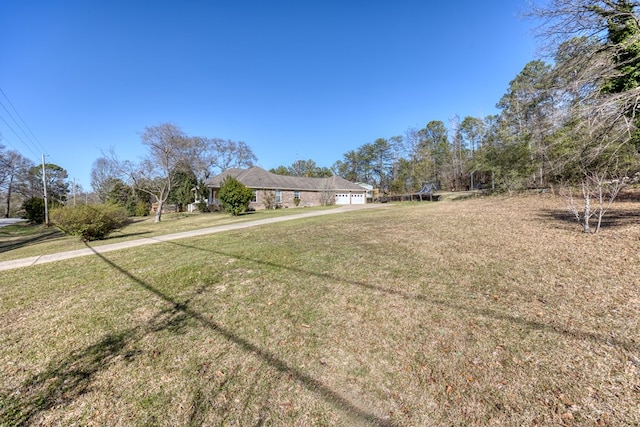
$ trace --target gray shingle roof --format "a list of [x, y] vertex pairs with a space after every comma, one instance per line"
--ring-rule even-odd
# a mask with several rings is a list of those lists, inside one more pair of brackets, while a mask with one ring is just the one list
[[364, 188], [356, 184], [337, 176], [325, 178], [315, 178], [288, 176], [274, 174], [259, 167], [252, 167], [244, 170], [240, 169], [229, 169], [222, 173], [206, 181], [207, 187], [219, 188], [226, 177], [231, 176], [235, 178], [247, 187], [254, 189], [317, 191], [354, 191], [365, 192]]

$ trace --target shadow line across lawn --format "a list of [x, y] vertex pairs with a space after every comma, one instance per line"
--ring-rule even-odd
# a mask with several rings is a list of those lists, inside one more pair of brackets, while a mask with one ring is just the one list
[[[611, 209], [606, 212], [602, 219], [601, 226], [602, 229], [624, 227], [634, 225], [640, 223], [640, 212], [633, 210], [615, 210]], [[576, 229], [580, 227], [580, 224], [574, 215], [569, 210], [547, 209], [543, 211], [539, 218], [559, 224], [569, 225]], [[597, 222], [597, 216], [592, 217], [590, 222], [593, 228]]]
[[65, 236], [62, 232], [54, 228], [50, 228], [39, 233], [28, 236], [17, 238], [3, 242], [0, 241], [0, 253], [7, 252], [14, 250], [20, 249], [20, 248], [57, 239], [64, 238]]
[[[193, 319], [202, 325], [216, 332], [245, 351], [256, 356], [280, 372], [289, 375], [305, 387], [354, 420], [377, 426], [393, 426], [392, 422], [367, 412], [315, 378], [292, 366], [268, 350], [261, 348], [210, 319], [190, 307], [190, 298], [183, 302], [177, 301], [115, 263], [100, 253], [94, 251], [97, 256], [112, 268], [130, 279], [139, 286], [170, 304], [171, 307], [159, 312], [148, 324], [134, 327], [118, 334], [109, 334], [98, 342], [78, 352], [73, 352], [66, 359], [52, 363], [45, 371], [30, 378], [21, 385], [21, 394], [0, 397], [0, 416], [12, 425], [28, 425], [38, 414], [61, 404], [69, 403], [90, 389], [92, 379], [112, 361], [119, 356], [126, 358], [136, 356], [126, 351], [130, 343], [140, 339], [150, 332], [175, 328], [188, 319]], [[364, 282], [348, 280], [326, 273], [309, 271], [262, 260], [167, 240], [166, 244], [244, 260], [249, 262], [347, 284], [386, 295], [391, 295], [457, 310], [465, 311], [503, 321], [511, 322], [533, 330], [538, 330], [617, 347], [633, 353], [640, 351], [640, 344], [597, 333], [568, 328], [560, 325], [522, 318], [490, 309], [458, 304], [420, 294], [409, 293]], [[201, 293], [205, 289], [197, 289], [195, 293]], [[199, 418], [194, 412], [191, 418]], [[196, 403], [194, 411], [199, 410]]]
[[504, 313], [487, 308], [480, 308], [469, 305], [456, 304], [445, 300], [434, 298], [424, 294], [404, 292], [400, 290], [387, 288], [365, 282], [350, 280], [324, 272], [316, 272], [274, 263], [269, 261], [241, 256], [237, 254], [223, 252], [181, 243], [174, 241], [165, 242], [188, 249], [203, 251], [209, 253], [239, 259], [257, 264], [289, 271], [296, 274], [308, 275], [337, 282], [351, 285], [389, 295], [397, 296], [409, 300], [415, 300], [456, 310], [469, 312], [498, 320], [511, 322], [535, 330], [541, 330], [574, 338], [586, 340], [597, 343], [618, 347], [630, 352], [640, 352], [640, 343], [616, 338], [610, 336], [582, 330], [569, 328], [562, 325], [532, 320]]
[[[194, 319], [202, 325], [216, 332], [245, 351], [256, 356], [275, 369], [292, 377], [309, 390], [319, 395], [331, 405], [356, 421], [382, 427], [393, 426], [392, 422], [365, 411], [320, 381], [292, 366], [269, 351], [261, 348], [189, 307], [189, 299], [183, 302], [175, 300], [118, 265], [99, 252], [93, 251], [101, 260], [146, 290], [170, 304], [170, 308], [161, 311], [144, 326], [137, 326], [120, 333], [107, 335], [103, 339], [79, 352], [74, 352], [65, 359], [51, 364], [45, 371], [32, 377], [23, 383], [19, 392], [8, 396], [0, 396], [0, 417], [11, 425], [29, 425], [38, 414], [60, 405], [68, 404], [89, 390], [93, 378], [117, 357], [136, 357], [125, 350], [131, 342], [138, 340], [148, 333], [177, 327], [188, 319]], [[197, 413], [193, 413], [189, 418], [198, 419]], [[197, 289], [196, 294], [201, 293], [205, 289]], [[199, 405], [194, 405], [196, 412]]]
[[170, 327], [175, 321], [175, 316], [167, 316], [167, 310], [163, 310], [151, 319], [149, 324], [155, 324], [153, 329], [137, 326], [118, 333], [107, 334], [99, 341], [79, 351], [72, 351], [66, 358], [52, 362], [43, 372], [36, 374], [21, 384], [19, 388], [9, 395], [0, 395], [0, 417], [3, 425], [20, 426], [32, 424], [33, 420], [37, 415], [55, 407], [68, 404], [91, 390], [91, 383], [96, 375], [107, 368], [114, 360], [120, 356], [127, 360], [134, 358], [136, 354], [126, 350], [130, 343], [140, 339], [150, 332]]

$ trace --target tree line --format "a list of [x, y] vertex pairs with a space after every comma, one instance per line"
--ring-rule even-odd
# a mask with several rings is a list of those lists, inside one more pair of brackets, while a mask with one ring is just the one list
[[2, 216], [7, 218], [13, 216], [20, 210], [26, 211], [30, 215], [35, 215], [38, 220], [43, 219], [44, 203], [43, 194], [46, 183], [50, 205], [62, 205], [66, 203], [68, 196], [73, 185], [69, 182], [67, 171], [56, 164], [48, 163], [37, 165], [32, 161], [15, 150], [8, 150], [4, 145], [0, 144], [0, 193], [2, 197]]
[[[509, 84], [507, 92], [497, 101], [498, 114], [485, 117], [452, 117], [448, 129], [442, 121], [430, 121], [423, 129], [409, 129], [403, 137], [382, 138], [347, 152], [333, 167], [334, 172], [352, 180], [373, 183], [390, 191], [404, 192], [417, 190], [423, 181], [435, 181], [450, 190], [472, 188], [477, 185], [508, 192], [528, 188], [555, 188], [567, 198], [571, 210], [586, 232], [598, 231], [603, 216], [622, 187], [640, 180], [640, 29], [639, 2], [627, 0], [604, 1], [582, 0], [551, 0], [544, 6], [533, 6], [528, 15], [542, 22], [537, 33], [545, 41], [543, 58], [530, 61]], [[595, 231], [590, 227], [595, 217]]]
[[397, 192], [417, 191], [424, 181], [436, 181], [449, 190], [468, 189], [482, 184], [498, 191], [513, 191], [526, 188], [557, 187], [566, 190], [576, 188], [586, 206], [588, 218], [590, 199], [611, 198], [625, 182], [636, 176], [639, 169], [640, 131], [638, 111], [640, 96], [640, 28], [637, 2], [628, 1], [553, 0], [544, 7], [534, 7], [529, 14], [543, 22], [538, 34], [546, 40], [546, 58], [530, 61], [509, 84], [507, 92], [497, 101], [498, 114], [485, 117], [452, 117], [448, 126], [437, 120], [431, 121], [423, 128], [409, 128], [404, 135], [387, 139], [381, 138], [349, 151], [332, 168], [334, 172], [350, 180], [367, 182]]
[[[422, 128], [409, 128], [404, 135], [377, 139], [347, 152], [331, 168], [332, 172], [352, 181], [369, 183], [392, 192], [416, 192], [424, 182], [437, 182], [446, 190], [470, 189], [479, 186], [507, 192], [528, 188], [556, 187], [571, 194], [570, 188], [576, 189], [586, 205], [588, 217], [590, 199], [612, 198], [625, 182], [638, 177], [640, 142], [640, 118], [638, 114], [640, 96], [640, 29], [639, 2], [629, 1], [551, 0], [545, 7], [533, 7], [528, 14], [542, 22], [538, 33], [545, 41], [545, 57], [528, 62], [509, 84], [506, 93], [497, 101], [498, 114], [481, 117], [452, 117], [447, 124], [439, 120], [430, 121]], [[294, 174], [294, 167], [281, 167], [271, 171]]]
[[49, 208], [66, 205], [80, 191], [85, 196], [81, 203], [103, 203], [108, 202], [124, 206], [130, 215], [147, 215], [151, 206], [155, 206], [156, 220], [160, 221], [164, 204], [169, 203], [182, 207], [196, 200], [203, 200], [208, 194], [203, 182], [211, 176], [232, 167], [242, 168], [252, 166], [258, 160], [251, 149], [245, 142], [226, 139], [189, 136], [173, 123], [164, 123], [159, 125], [146, 127], [140, 136], [141, 142], [147, 149], [146, 154], [140, 162], [120, 159], [114, 151], [110, 150], [94, 161], [91, 170], [91, 184], [93, 192], [89, 194], [70, 181], [66, 169], [50, 162], [39, 166], [16, 151], [7, 149], [0, 144], [0, 191], [3, 201], [5, 217], [21, 214], [37, 222], [44, 222], [44, 189], [46, 181]]

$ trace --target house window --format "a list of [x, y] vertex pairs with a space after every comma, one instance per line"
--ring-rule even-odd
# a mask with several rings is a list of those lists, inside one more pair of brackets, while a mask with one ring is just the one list
[[257, 201], [257, 190], [253, 189], [255, 190], [251, 190], [253, 191], [253, 198], [251, 200], [252, 203], [257, 203], [258, 199]]
[[300, 191], [294, 191], [294, 199], [300, 199]]
[[282, 197], [281, 190], [276, 190], [275, 193], [275, 203], [278, 204], [282, 203]]

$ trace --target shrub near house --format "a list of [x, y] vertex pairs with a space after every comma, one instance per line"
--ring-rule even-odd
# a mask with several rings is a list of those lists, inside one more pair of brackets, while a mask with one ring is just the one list
[[253, 191], [242, 184], [236, 179], [230, 176], [225, 178], [219, 191], [219, 198], [225, 210], [235, 216], [247, 210], [250, 202], [253, 197]]

